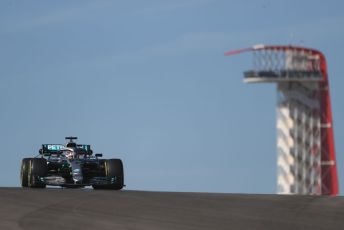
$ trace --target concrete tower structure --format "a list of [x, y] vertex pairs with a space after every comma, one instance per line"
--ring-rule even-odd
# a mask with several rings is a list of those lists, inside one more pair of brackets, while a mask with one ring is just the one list
[[253, 69], [244, 73], [244, 83], [277, 83], [277, 120], [276, 124], [277, 132], [277, 193], [282, 194], [338, 195], [339, 190], [335, 154], [333, 128], [329, 86], [325, 56], [317, 50], [292, 46], [274, 46], [256, 45], [254, 47], [226, 52], [225, 55], [232, 55], [248, 51], [253, 51]]

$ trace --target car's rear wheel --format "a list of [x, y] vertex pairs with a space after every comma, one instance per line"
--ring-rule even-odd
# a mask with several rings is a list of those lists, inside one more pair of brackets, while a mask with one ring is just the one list
[[22, 187], [28, 187], [28, 170], [30, 158], [23, 158], [22, 161], [21, 165], [20, 178], [20, 182]]
[[123, 188], [124, 186], [124, 173], [123, 164], [121, 160], [119, 159], [110, 159], [106, 160], [103, 160], [99, 163], [103, 164], [104, 172], [105, 176], [110, 180], [114, 180], [115, 181], [111, 184], [107, 185], [93, 185], [91, 186], [95, 189], [108, 189], [119, 190]]
[[32, 158], [29, 160], [28, 169], [28, 187], [35, 188], [44, 188], [47, 186], [46, 185], [42, 179], [47, 174], [48, 168], [46, 159], [42, 158]]

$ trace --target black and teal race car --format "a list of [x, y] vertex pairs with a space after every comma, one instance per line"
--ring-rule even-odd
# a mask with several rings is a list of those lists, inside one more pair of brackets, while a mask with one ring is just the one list
[[65, 139], [70, 141], [66, 145], [60, 144], [43, 144], [41, 149], [39, 151], [39, 155], [33, 158], [23, 158], [21, 166], [20, 181], [22, 187], [37, 188], [44, 188], [48, 185], [50, 186], [73, 187], [77, 188], [80, 187], [91, 186], [95, 189], [108, 189], [119, 190], [124, 187], [124, 173], [122, 159], [100, 159], [103, 154], [93, 154], [93, 152], [90, 145], [77, 144], [75, 141], [78, 137], [66, 137]]

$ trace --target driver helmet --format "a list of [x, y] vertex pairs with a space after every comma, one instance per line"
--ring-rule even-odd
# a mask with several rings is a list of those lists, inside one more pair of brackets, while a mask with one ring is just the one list
[[74, 152], [72, 151], [67, 151], [66, 154], [65, 154], [68, 159], [73, 159], [74, 157]]

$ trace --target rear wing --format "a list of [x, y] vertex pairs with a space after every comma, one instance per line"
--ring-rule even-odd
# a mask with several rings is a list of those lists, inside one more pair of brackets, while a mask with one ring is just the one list
[[[61, 144], [42, 144], [42, 147], [39, 152], [42, 155], [48, 156], [52, 154], [58, 154], [62, 151], [66, 149], [66, 146]], [[78, 144], [77, 143], [77, 148], [80, 148], [85, 150], [88, 155], [92, 155], [93, 151], [92, 152], [91, 147], [90, 145]]]
[[77, 148], [81, 148], [85, 150], [89, 156], [90, 155], [94, 152], [91, 150], [91, 146], [90, 145], [78, 144], [77, 143]]

